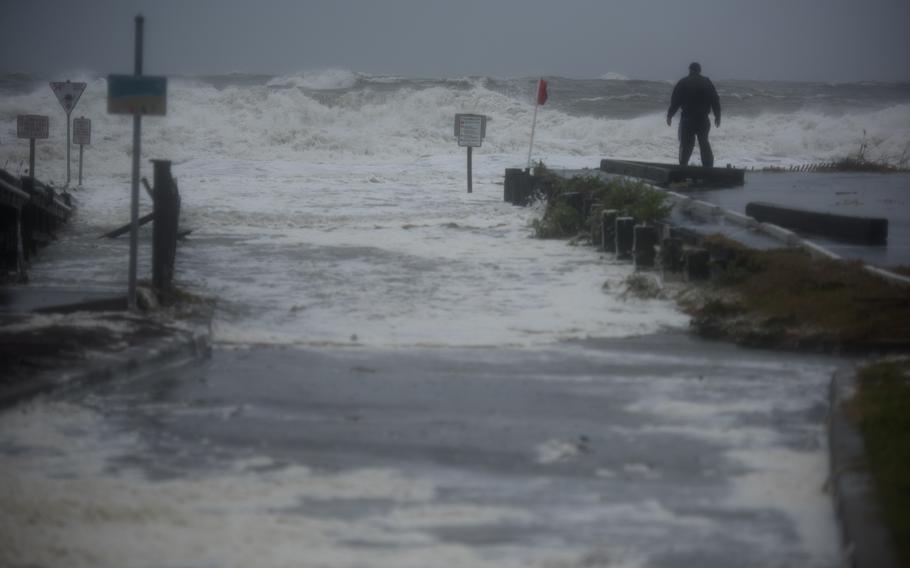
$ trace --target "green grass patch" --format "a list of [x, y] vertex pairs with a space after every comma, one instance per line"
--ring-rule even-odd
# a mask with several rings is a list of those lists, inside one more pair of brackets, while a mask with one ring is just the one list
[[732, 304], [728, 300], [726, 308], [740, 314], [749, 314], [756, 320], [781, 330], [798, 330], [798, 334], [835, 347], [858, 348], [905, 348], [910, 346], [910, 287], [890, 283], [864, 270], [861, 263], [812, 258], [805, 252], [793, 249], [754, 250], [721, 236], [711, 236], [704, 241], [717, 265], [716, 276], [712, 285], [725, 298], [736, 298]]
[[568, 238], [584, 232], [590, 233], [591, 226], [603, 210], [618, 210], [621, 216], [631, 216], [640, 224], [661, 220], [668, 215], [672, 207], [665, 194], [643, 182], [626, 178], [618, 178], [607, 181], [595, 176], [580, 176], [565, 180], [539, 167], [536, 172], [544, 178], [543, 184], [547, 187], [547, 206], [542, 217], [533, 221], [532, 225], [538, 238]]
[[867, 465], [875, 482], [876, 491], [885, 519], [891, 530], [903, 566], [910, 566], [910, 359], [883, 361], [865, 367], [858, 373], [859, 385], [857, 396], [850, 403], [850, 413], [856, 422], [864, 438]]

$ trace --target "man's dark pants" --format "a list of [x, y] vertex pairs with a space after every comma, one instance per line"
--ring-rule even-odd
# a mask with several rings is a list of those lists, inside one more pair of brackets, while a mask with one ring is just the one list
[[702, 165], [705, 167], [713, 167], [714, 159], [708, 138], [711, 125], [709, 117], [707, 115], [702, 118], [681, 118], [678, 131], [680, 145], [679, 152], [679, 161], [680, 165], [688, 165], [689, 160], [693, 151], [696, 137], [698, 141]]

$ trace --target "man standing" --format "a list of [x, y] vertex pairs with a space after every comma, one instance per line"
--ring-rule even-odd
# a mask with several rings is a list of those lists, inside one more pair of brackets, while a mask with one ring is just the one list
[[702, 165], [706, 167], [713, 167], [714, 158], [708, 138], [710, 128], [709, 111], [713, 111], [716, 128], [721, 124], [721, 112], [718, 94], [710, 79], [701, 75], [701, 65], [694, 61], [689, 67], [689, 75], [678, 82], [673, 91], [667, 115], [667, 125], [671, 126], [672, 118], [678, 109], [682, 109], [678, 132], [680, 146], [679, 151], [679, 165], [687, 165], [693, 150], [696, 137], [698, 141]]

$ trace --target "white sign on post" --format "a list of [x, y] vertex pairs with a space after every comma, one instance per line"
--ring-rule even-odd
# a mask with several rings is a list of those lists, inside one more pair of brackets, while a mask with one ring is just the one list
[[458, 139], [458, 146], [480, 147], [485, 133], [485, 127], [486, 117], [483, 115], [469, 114], [456, 114], [455, 129], [455, 134]]
[[467, 147], [467, 189], [468, 193], [472, 193], [472, 151], [473, 147], [480, 147], [485, 134], [486, 116], [474, 114], [462, 114], [460, 113], [455, 115], [454, 133], [458, 141], [459, 147]]
[[91, 120], [84, 118], [77, 118], [73, 120], [73, 143], [79, 145], [91, 145]]
[[49, 120], [47, 116], [41, 115], [19, 115], [17, 118], [17, 138], [24, 139], [47, 139], [49, 136]]
[[74, 83], [69, 81], [64, 82], [51, 82], [50, 85], [53, 91], [68, 116], [72, 112], [85, 89], [87, 84], [83, 82]]
[[67, 119], [66, 122], [66, 182], [64, 187], [68, 187], [70, 182], [70, 167], [71, 163], [70, 156], [70, 116], [78, 101], [86, 87], [87, 83], [79, 82], [74, 83], [68, 80], [64, 82], [51, 82], [50, 86], [57, 97], [66, 114]]

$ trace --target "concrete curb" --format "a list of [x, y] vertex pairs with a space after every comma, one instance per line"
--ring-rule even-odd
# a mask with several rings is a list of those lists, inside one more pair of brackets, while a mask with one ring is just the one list
[[830, 404], [828, 427], [831, 470], [830, 475], [830, 486], [844, 545], [844, 565], [854, 568], [897, 568], [899, 564], [890, 531], [884, 523], [880, 509], [875, 498], [872, 478], [864, 466], [864, 447], [861, 435], [844, 411], [844, 403], [853, 397], [858, 386], [855, 372], [853, 368], [837, 370], [831, 379], [829, 392]]
[[0, 410], [6, 409], [26, 400], [54, 391], [107, 381], [117, 377], [134, 377], [184, 365], [208, 357], [211, 351], [211, 339], [210, 326], [201, 326], [195, 329], [175, 329], [172, 335], [164, 339], [154, 340], [114, 353], [96, 352], [82, 364], [68, 369], [51, 369], [27, 380], [0, 388]]

